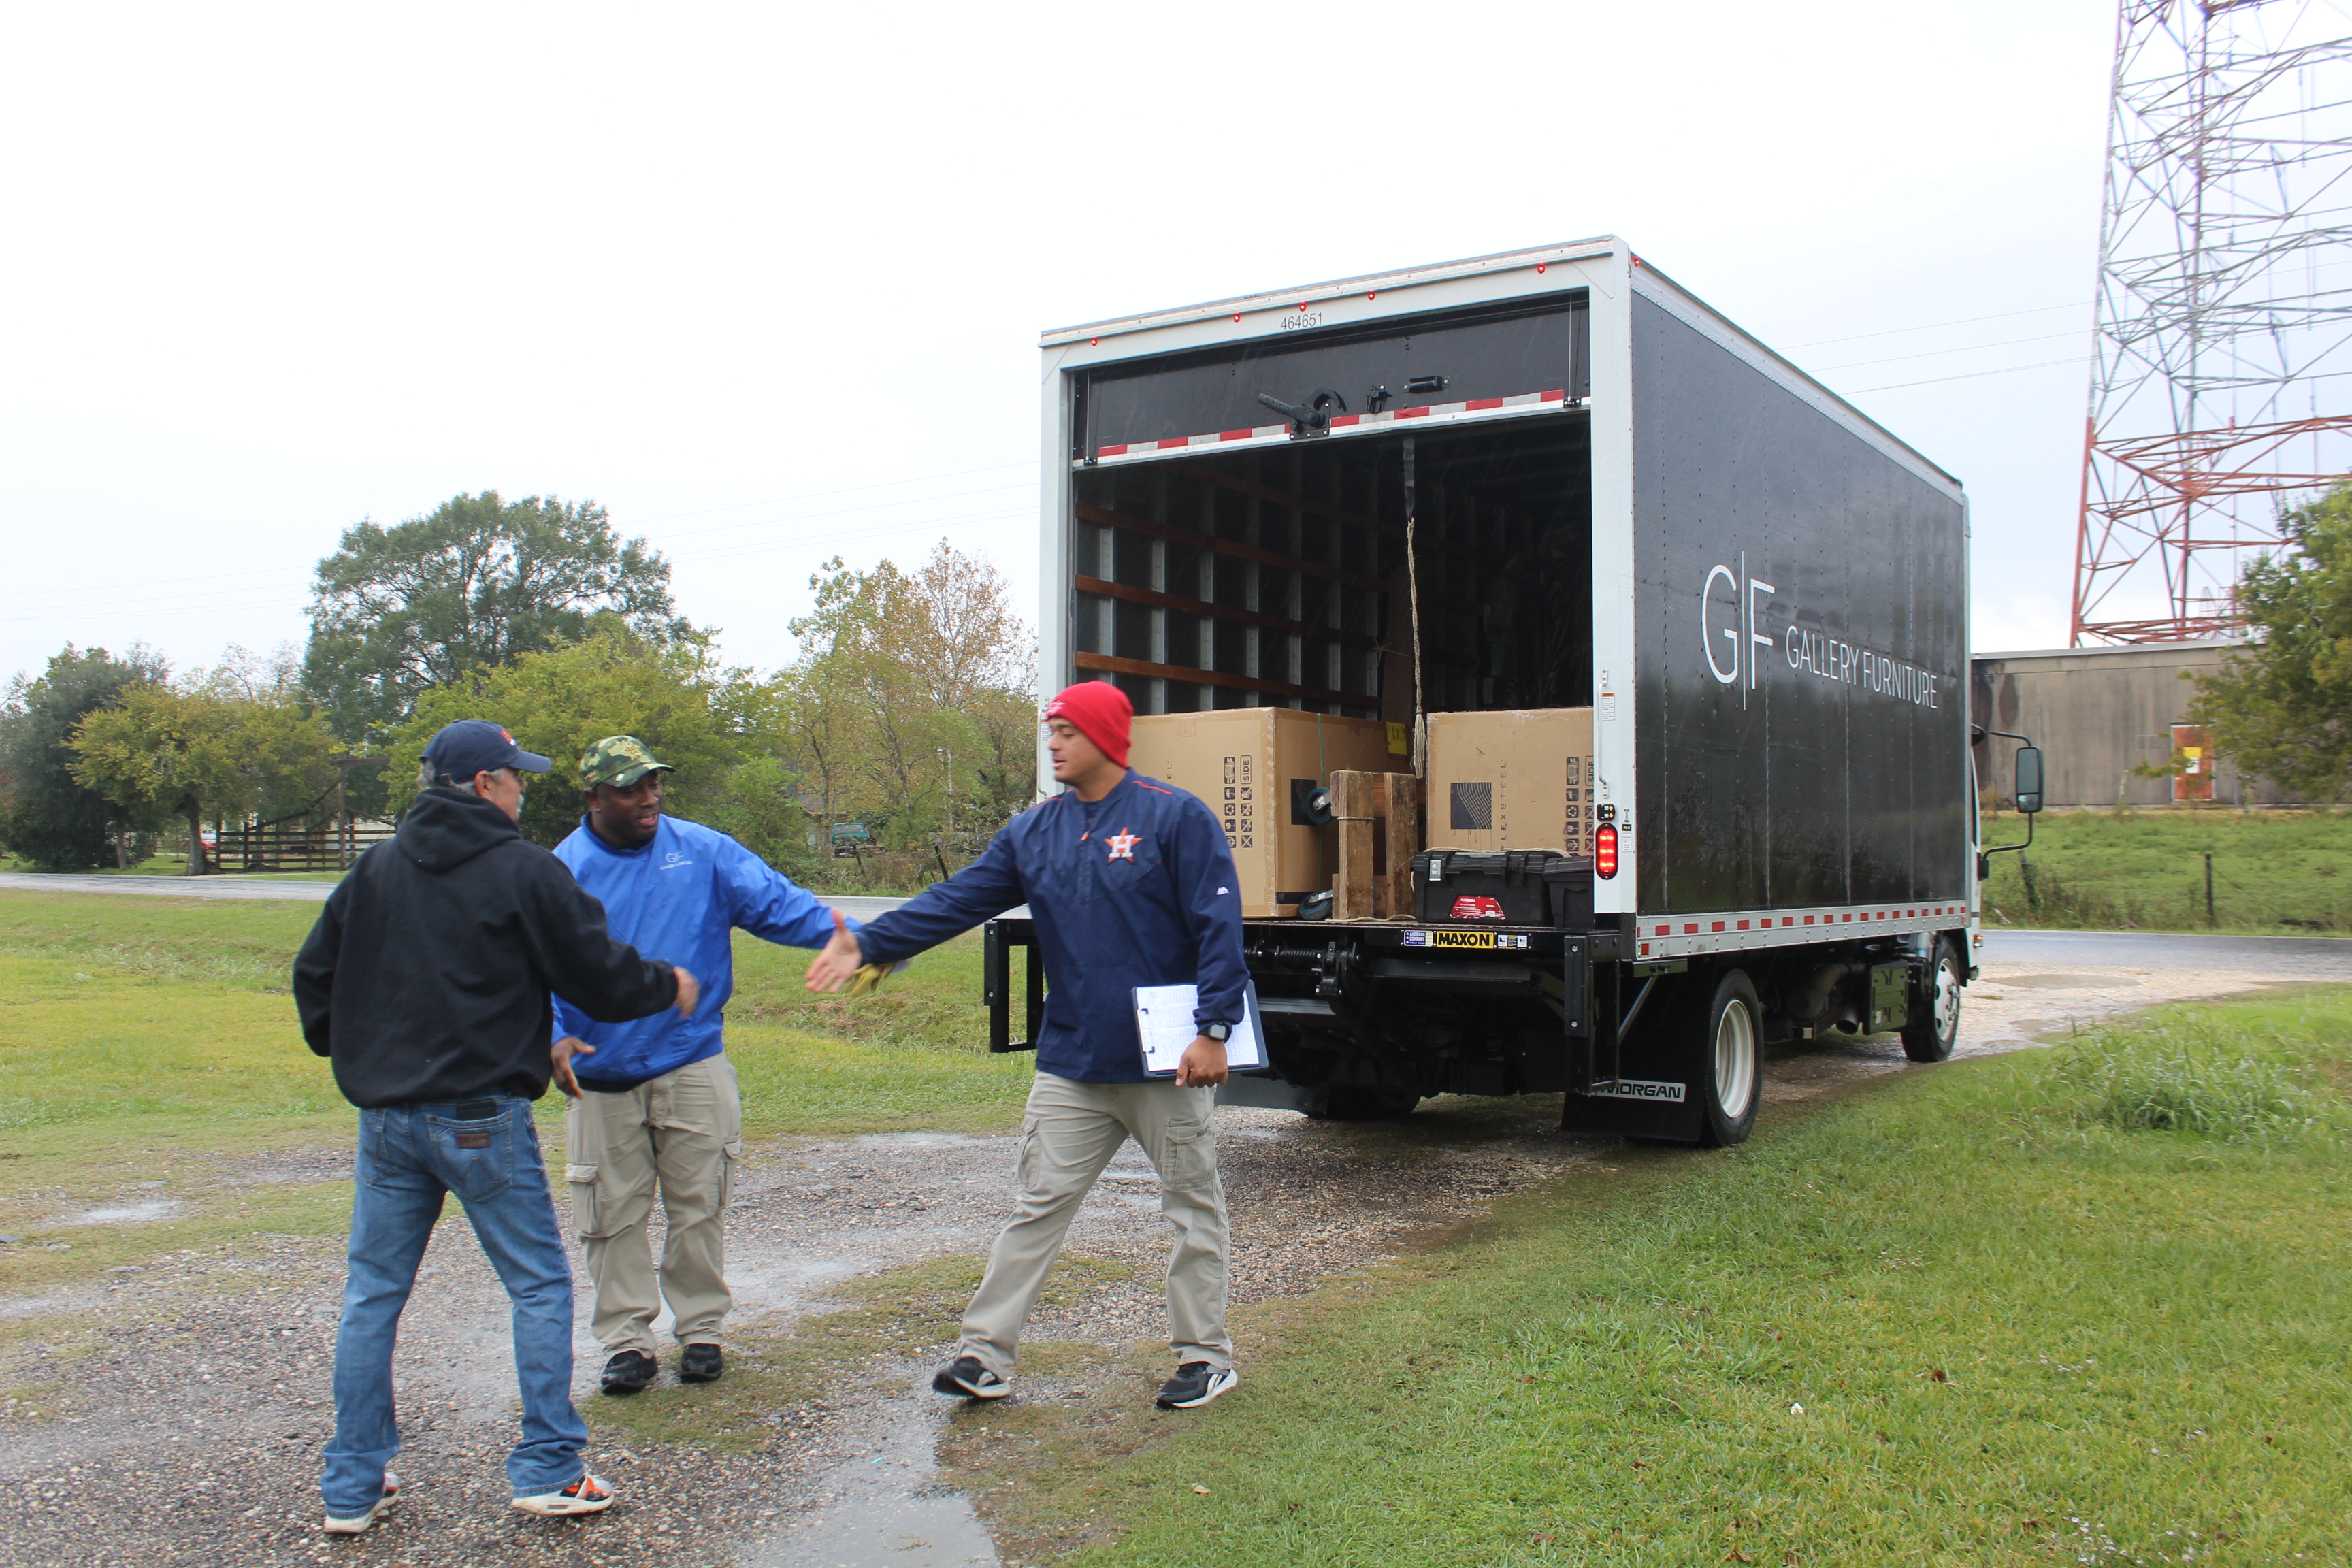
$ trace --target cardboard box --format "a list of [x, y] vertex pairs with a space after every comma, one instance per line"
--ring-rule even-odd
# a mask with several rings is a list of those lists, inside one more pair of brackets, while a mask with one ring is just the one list
[[1591, 792], [1593, 714], [1590, 708], [1429, 714], [1425, 846], [1486, 851], [1550, 849], [1589, 858], [1593, 830]]
[[1294, 915], [1299, 895], [1330, 888], [1338, 868], [1337, 829], [1298, 820], [1306, 794], [1328, 783], [1332, 771], [1410, 772], [1410, 736], [1404, 726], [1275, 708], [1139, 716], [1134, 721], [1129, 763], [1137, 772], [1195, 794], [1220, 817], [1236, 862], [1245, 918]]

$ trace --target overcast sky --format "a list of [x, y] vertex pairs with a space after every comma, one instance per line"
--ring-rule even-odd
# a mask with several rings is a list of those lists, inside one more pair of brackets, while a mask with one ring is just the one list
[[1978, 647], [2053, 647], [2064, 642], [2113, 10], [2091, 0], [1927, 7], [1872, 4], [1271, 7], [480, 5], [458, 6], [16, 6], [0, 34], [0, 672], [36, 668], [61, 646], [152, 644], [181, 665], [303, 637], [310, 573], [352, 521], [408, 520], [461, 490], [595, 500], [672, 559], [677, 601], [740, 664], [780, 665], [819, 562], [918, 558], [940, 536], [994, 559], [1034, 604], [1038, 330], [1123, 312], [1610, 232], [1964, 479], [1974, 501]]

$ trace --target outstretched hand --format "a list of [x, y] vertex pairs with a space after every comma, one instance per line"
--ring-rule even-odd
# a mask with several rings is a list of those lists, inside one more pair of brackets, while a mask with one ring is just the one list
[[684, 967], [675, 967], [677, 987], [675, 1005], [681, 1017], [691, 1017], [698, 1004], [700, 988], [698, 979]]
[[581, 1091], [570, 1062], [574, 1054], [593, 1054], [596, 1047], [575, 1037], [567, 1036], [557, 1040], [551, 1048], [553, 1080], [567, 1098], [581, 1098]]
[[825, 993], [837, 992], [856, 976], [866, 962], [856, 935], [849, 930], [845, 915], [837, 908], [831, 910], [835, 928], [832, 937], [809, 965], [805, 985], [812, 992]]

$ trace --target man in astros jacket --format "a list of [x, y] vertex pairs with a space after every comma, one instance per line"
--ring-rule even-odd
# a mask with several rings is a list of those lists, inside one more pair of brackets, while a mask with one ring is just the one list
[[[1213, 1088], [1228, 1076], [1224, 1039], [1244, 1017], [1245, 980], [1240, 902], [1232, 853], [1216, 817], [1198, 797], [1127, 770], [1132, 705], [1116, 687], [1097, 680], [1067, 688], [1045, 710], [1055, 778], [1071, 787], [1009, 822], [982, 858], [956, 876], [856, 931], [836, 915], [836, 933], [809, 971], [811, 990], [836, 990], [866, 964], [900, 961], [1025, 901], [1035, 921], [1050, 986], [1020, 1152], [1018, 1210], [993, 1246], [985, 1277], [965, 1314], [956, 1355], [933, 1379], [938, 1392], [984, 1399], [1008, 1394], [1020, 1332], [1081, 1200], [1130, 1135], [1159, 1172], [1163, 1214], [1176, 1232], [1166, 1282], [1176, 1370], [1157, 1398], [1162, 1408], [1192, 1408], [1216, 1398], [1237, 1382], [1226, 1322], [1229, 1229], [1213, 1138]], [[1198, 987], [1197, 1030], [1173, 1079], [1147, 1077], [1134, 1005], [1136, 987], [1190, 984]]]
[[723, 1054], [723, 1012], [732, 992], [731, 931], [738, 926], [776, 944], [819, 947], [835, 930], [826, 907], [725, 834], [663, 813], [664, 765], [636, 738], [622, 734], [596, 742], [581, 760], [586, 815], [553, 853], [603, 905], [614, 937], [698, 976], [703, 1002], [690, 1019], [669, 1015], [621, 1025], [599, 1023], [556, 997], [555, 1079], [568, 1095], [566, 1172], [595, 1295], [591, 1331], [610, 1353], [601, 1384], [606, 1394], [635, 1394], [659, 1372], [652, 1325], [660, 1308], [646, 1226], [658, 1189], [667, 1226], [658, 1290], [672, 1310], [683, 1383], [711, 1383], [723, 1373], [720, 1325], [733, 1300], [724, 1275], [723, 1216], [740, 1150], [740, 1104], [735, 1071]]

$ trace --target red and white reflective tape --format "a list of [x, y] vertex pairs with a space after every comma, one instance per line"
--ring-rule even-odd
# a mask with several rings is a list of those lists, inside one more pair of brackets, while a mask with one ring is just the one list
[[[1582, 405], [1583, 400], [1570, 401], [1563, 390], [1402, 408], [1374, 414], [1333, 416], [1329, 423], [1330, 437], [1368, 434], [1400, 422], [1449, 423], [1559, 410]], [[1284, 424], [1102, 447], [1096, 459], [1098, 463], [1139, 460], [1177, 452], [1274, 443], [1291, 439], [1291, 426]]]
[[1966, 925], [1971, 914], [1966, 902], [1945, 900], [1932, 903], [1766, 911], [1737, 911], [1675, 917], [1637, 916], [1637, 958], [1675, 958], [1701, 953], [1952, 929]]

